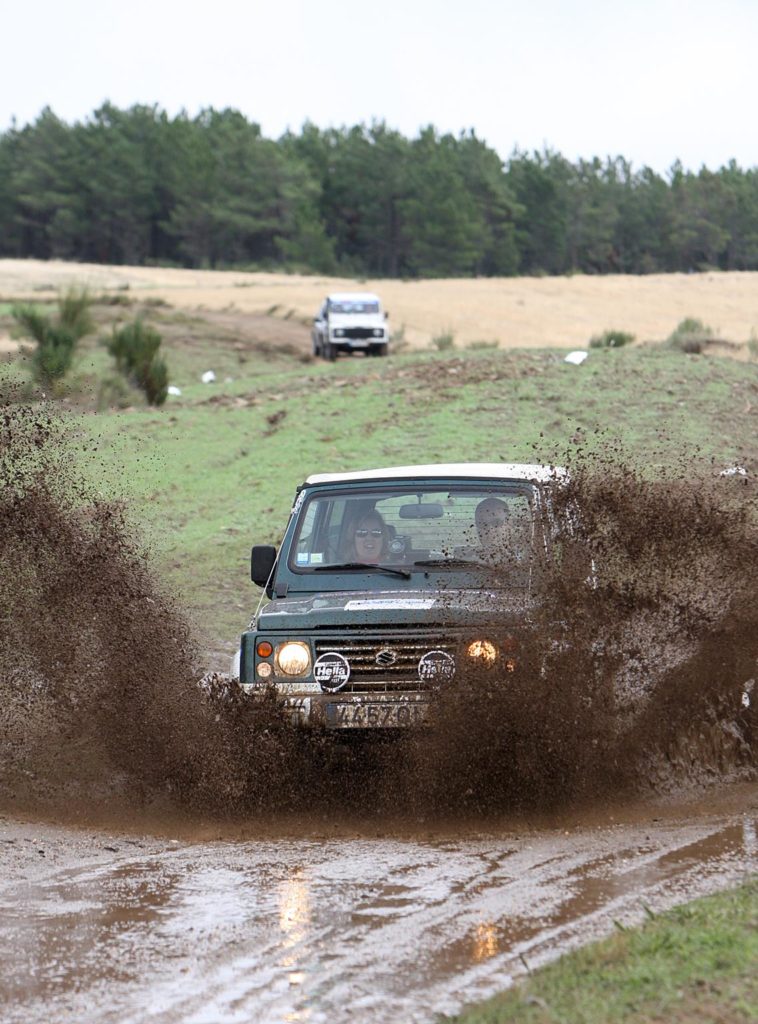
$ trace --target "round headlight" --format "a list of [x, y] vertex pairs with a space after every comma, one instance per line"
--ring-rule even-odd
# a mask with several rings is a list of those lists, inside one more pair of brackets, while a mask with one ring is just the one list
[[310, 670], [311, 658], [309, 646], [303, 642], [291, 641], [278, 646], [276, 650], [275, 661], [278, 670], [282, 673], [289, 676], [300, 676], [305, 674]]
[[382, 329], [380, 328], [377, 328], [373, 329], [373, 335], [376, 337], [381, 337], [384, 333]]
[[333, 331], [334, 336], [336, 337], [340, 337], [344, 336], [344, 329], [338, 328]]
[[497, 649], [493, 643], [487, 640], [475, 640], [468, 645], [467, 652], [468, 656], [477, 663], [488, 667], [492, 665], [497, 658]]

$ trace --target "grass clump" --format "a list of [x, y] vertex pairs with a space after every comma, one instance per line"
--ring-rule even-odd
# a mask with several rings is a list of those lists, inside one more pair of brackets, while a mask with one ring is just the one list
[[477, 339], [471, 341], [466, 347], [470, 350], [493, 350], [499, 348], [499, 339]]
[[158, 353], [161, 343], [161, 334], [138, 318], [132, 322], [120, 328], [114, 328], [111, 337], [106, 343], [106, 347], [115, 360], [118, 369], [138, 387], [143, 391], [149, 404], [159, 406], [165, 402], [168, 392], [168, 371], [165, 361]]
[[611, 938], [576, 951], [538, 971], [512, 989], [462, 1013], [455, 1024], [552, 1024], [556, 1021], [580, 1021], [585, 1024], [646, 1024], [650, 1021], [690, 1022], [708, 1020], [731, 1024], [745, 1024], [758, 1019], [758, 891], [758, 878], [754, 877], [738, 889], [698, 900], [657, 916], [649, 912], [647, 922], [640, 928], [622, 928]]
[[686, 354], [701, 354], [707, 343], [714, 339], [714, 330], [699, 319], [695, 318], [684, 318], [677, 326], [665, 342], [667, 347], [680, 351]]
[[51, 315], [35, 304], [16, 304], [11, 309], [11, 314], [16, 322], [20, 335], [29, 338], [37, 343], [32, 360], [34, 379], [47, 387], [64, 377], [71, 367], [77, 345], [80, 339], [93, 330], [94, 326], [90, 310], [93, 300], [86, 289], [71, 288], [58, 299], [56, 316]]
[[599, 334], [592, 337], [589, 342], [590, 349], [617, 348], [633, 343], [635, 339], [635, 335], [629, 332], [615, 329], [608, 329]]
[[455, 335], [452, 331], [448, 330], [432, 337], [432, 345], [439, 351], [448, 351], [455, 348]]

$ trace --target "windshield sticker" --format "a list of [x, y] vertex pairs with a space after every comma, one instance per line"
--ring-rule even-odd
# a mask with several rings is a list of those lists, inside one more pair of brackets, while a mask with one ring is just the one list
[[309, 561], [309, 554], [306, 552], [298, 552], [296, 556], [296, 563], [299, 565], [307, 565]]
[[449, 681], [454, 677], [456, 669], [454, 658], [448, 653], [441, 650], [432, 650], [423, 655], [418, 664], [418, 674], [421, 682], [438, 682]]
[[388, 600], [374, 599], [361, 599], [348, 601], [345, 606], [345, 610], [371, 610], [394, 609], [431, 609], [435, 604], [435, 599], [431, 598], [427, 599], [422, 599], [405, 598]]
[[315, 678], [325, 692], [336, 692], [347, 684], [350, 674], [350, 665], [346, 658], [337, 652], [327, 652], [319, 657], [316, 661], [313, 668], [313, 674]]
[[318, 552], [314, 552], [311, 556], [311, 564], [322, 564], [324, 559], [323, 553]]

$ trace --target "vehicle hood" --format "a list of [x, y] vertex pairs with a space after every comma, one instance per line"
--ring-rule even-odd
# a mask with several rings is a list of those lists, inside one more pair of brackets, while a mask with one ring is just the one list
[[277, 630], [365, 627], [462, 626], [486, 623], [506, 623], [525, 619], [533, 605], [526, 591], [498, 591], [483, 588], [475, 590], [450, 590], [440, 593], [426, 590], [329, 592], [272, 600], [260, 613], [257, 623], [258, 631]]

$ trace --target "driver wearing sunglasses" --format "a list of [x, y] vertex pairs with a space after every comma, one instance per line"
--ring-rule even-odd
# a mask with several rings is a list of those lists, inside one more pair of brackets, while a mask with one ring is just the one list
[[353, 535], [353, 545], [356, 561], [371, 564], [378, 564], [386, 556], [389, 536], [389, 532], [381, 515], [375, 511], [366, 514], [357, 521]]

